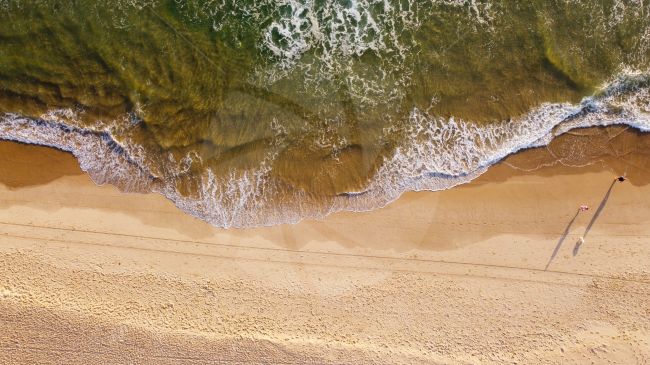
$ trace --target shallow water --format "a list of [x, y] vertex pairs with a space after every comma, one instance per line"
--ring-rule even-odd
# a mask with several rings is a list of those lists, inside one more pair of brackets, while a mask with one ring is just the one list
[[0, 138], [53, 146], [72, 151], [97, 182], [115, 184], [128, 191], [160, 191], [186, 211], [219, 226], [247, 226], [291, 222], [340, 210], [365, 210], [382, 206], [407, 190], [449, 188], [479, 175], [486, 167], [518, 149], [548, 143], [552, 137], [571, 127], [625, 123], [643, 130], [649, 127], [650, 5], [641, 1], [479, 1], [447, 0], [429, 1], [351, 0], [339, 1], [253, 0], [186, 1], [164, 0], [72, 1], [0, 0], [0, 114]]

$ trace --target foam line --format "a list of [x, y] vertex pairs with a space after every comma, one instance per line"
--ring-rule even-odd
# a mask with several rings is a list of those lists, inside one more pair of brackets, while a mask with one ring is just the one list
[[364, 191], [340, 194], [327, 201], [317, 201], [304, 191], [285, 192], [271, 177], [270, 170], [277, 153], [270, 153], [261, 160], [256, 168], [244, 171], [232, 171], [221, 176], [208, 169], [193, 177], [198, 181], [199, 191], [186, 197], [177, 190], [178, 179], [189, 171], [193, 163], [199, 162], [195, 153], [176, 160], [170, 153], [167, 165], [156, 167], [148, 161], [165, 161], [157, 153], [124, 137], [118, 141], [111, 130], [121, 123], [116, 120], [113, 126], [98, 122], [96, 126], [85, 128], [76, 127], [74, 121], [76, 114], [71, 110], [54, 110], [35, 120], [11, 113], [0, 117], [0, 139], [48, 146], [72, 152], [79, 161], [81, 167], [98, 184], [111, 183], [125, 191], [138, 192], [158, 192], [170, 199], [182, 210], [219, 227], [247, 227], [297, 222], [305, 218], [320, 218], [337, 211], [363, 211], [379, 208], [393, 201], [406, 191], [443, 190], [471, 181], [503, 158], [522, 149], [546, 145], [554, 138], [574, 128], [623, 124], [645, 131], [650, 131], [650, 74], [628, 70], [620, 74], [594, 95], [584, 99], [578, 104], [556, 103], [543, 104], [521, 117], [495, 124], [481, 125], [461, 120], [440, 118], [418, 109], [412, 109], [405, 124], [406, 143], [396, 149], [394, 154], [385, 158], [381, 166]]

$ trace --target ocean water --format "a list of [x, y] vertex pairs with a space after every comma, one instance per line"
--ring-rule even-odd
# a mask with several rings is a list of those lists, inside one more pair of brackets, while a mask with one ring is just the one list
[[96, 183], [109, 183], [131, 192], [160, 192], [188, 213], [221, 227], [244, 227], [295, 222], [343, 210], [365, 211], [386, 205], [407, 190], [443, 190], [471, 180], [508, 155], [521, 149], [548, 144], [553, 138], [573, 128], [624, 123], [643, 131], [650, 130], [650, 2], [640, 0], [620, 1], [558, 0], [554, 1], [394, 0], [189, 0], [0, 0], [0, 138], [55, 147], [72, 152]]

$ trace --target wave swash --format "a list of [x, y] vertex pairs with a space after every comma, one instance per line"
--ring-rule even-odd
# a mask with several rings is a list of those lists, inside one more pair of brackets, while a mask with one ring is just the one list
[[[119, 143], [112, 138], [111, 125], [93, 129], [81, 129], [70, 126], [69, 120], [77, 117], [73, 110], [55, 110], [36, 119], [25, 118], [14, 114], [3, 115], [0, 125], [0, 138], [34, 144], [49, 146], [71, 152], [76, 156], [82, 168], [99, 184], [111, 183], [126, 191], [139, 192], [153, 191], [161, 193], [186, 212], [219, 227], [246, 227], [297, 222], [304, 218], [319, 218], [331, 213], [344, 210], [363, 211], [381, 207], [396, 199], [405, 191], [417, 190], [442, 190], [470, 181], [486, 171], [488, 167], [510, 154], [522, 149], [546, 145], [555, 137], [574, 128], [623, 124], [645, 131], [650, 131], [650, 75], [639, 72], [627, 72], [620, 75], [594, 95], [586, 98], [579, 104], [544, 104], [520, 118], [483, 126], [460, 120], [438, 118], [418, 109], [412, 110], [409, 117], [409, 143], [399, 147], [393, 156], [386, 158], [363, 192], [351, 192], [333, 197], [328, 202], [313, 202], [301, 191], [293, 192], [291, 199], [278, 200], [275, 196], [278, 188], [268, 176], [273, 156], [269, 156], [256, 168], [241, 175], [217, 176], [209, 169], [200, 176], [201, 189], [198, 196], [189, 198], [176, 190], [174, 176], [159, 176], [150, 172], [143, 163], [146, 151], [138, 144]], [[188, 156], [178, 166], [192, 164], [192, 156]]]
[[575, 128], [624, 124], [642, 131], [650, 131], [650, 2], [632, 1], [561, 0], [557, 1], [407, 0], [122, 0], [112, 1], [80, 0], [70, 4], [35, 0], [0, 0], [4, 18], [0, 25], [0, 139], [49, 146], [71, 152], [97, 184], [112, 184], [126, 192], [158, 192], [173, 201], [181, 210], [219, 227], [248, 227], [296, 222], [306, 218], [320, 218], [337, 211], [364, 211], [384, 206], [407, 191], [447, 189], [474, 179], [503, 158], [522, 149], [547, 145], [553, 138]]

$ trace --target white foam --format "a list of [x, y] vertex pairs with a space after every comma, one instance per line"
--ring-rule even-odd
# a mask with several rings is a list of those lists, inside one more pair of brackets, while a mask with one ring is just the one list
[[[416, 29], [420, 26], [417, 4], [394, 3], [386, 0], [352, 0], [346, 4], [342, 2], [322, 2], [295, 0], [280, 0], [272, 2], [272, 8], [277, 8], [269, 18], [273, 20], [263, 31], [263, 38], [259, 44], [262, 55], [270, 54], [271, 63], [261, 67], [250, 81], [267, 85], [295, 74], [304, 80], [303, 89], [308, 90], [321, 90], [322, 85], [342, 82], [357, 105], [374, 105], [380, 100], [386, 102], [400, 97], [399, 92], [408, 84], [412, 72], [405, 60], [414, 48], [414, 42], [406, 37], [405, 33]], [[360, 57], [371, 51], [383, 61], [366, 71], [363, 77], [353, 70]], [[303, 57], [309, 52], [312, 57]], [[283, 12], [279, 9], [290, 9]]]
[[[169, 155], [167, 160], [160, 159], [159, 151], [152, 151], [129, 140], [127, 120], [110, 123], [98, 122], [91, 127], [81, 128], [75, 120], [79, 111], [54, 110], [35, 120], [7, 113], [0, 120], [0, 138], [55, 147], [72, 152], [77, 158], [82, 168], [98, 183], [111, 183], [127, 191], [154, 191], [165, 195], [184, 211], [219, 227], [245, 227], [297, 222], [307, 217], [316, 218], [341, 210], [361, 211], [378, 208], [396, 199], [405, 191], [447, 189], [479, 176], [492, 164], [521, 149], [548, 144], [553, 138], [573, 128], [626, 124], [643, 131], [650, 131], [650, 74], [627, 70], [607, 84], [597, 95], [586, 98], [579, 104], [544, 104], [519, 118], [495, 124], [482, 125], [455, 119], [442, 119], [418, 109], [412, 109], [405, 127], [385, 130], [386, 135], [400, 133], [406, 142], [384, 161], [381, 167], [365, 189], [332, 197], [330, 201], [317, 200], [307, 192], [298, 190], [288, 192], [271, 178], [271, 167], [286, 134], [277, 121], [270, 123], [276, 136], [273, 147], [256, 168], [243, 171], [232, 170], [220, 177], [209, 169], [191, 179], [198, 180], [199, 192], [186, 197], [177, 190], [177, 183], [186, 177], [194, 163], [200, 167], [202, 162], [197, 154], [190, 153], [179, 158]], [[113, 133], [119, 129], [121, 134], [119, 144]], [[332, 145], [340, 142], [323, 140], [324, 144]]]
[[150, 191], [155, 179], [133, 161], [125, 154], [121, 153], [121, 149], [106, 133], [87, 129], [77, 128], [67, 123], [76, 113], [68, 109], [54, 110], [35, 120], [12, 114], [5, 114], [0, 121], [0, 139], [4, 139], [53, 147], [66, 151], [72, 152], [78, 160], [82, 169], [90, 174], [96, 183], [100, 184], [109, 183], [116, 185], [123, 189], [131, 191]]

